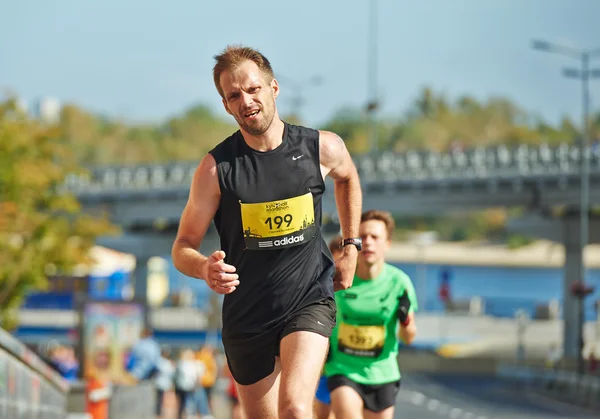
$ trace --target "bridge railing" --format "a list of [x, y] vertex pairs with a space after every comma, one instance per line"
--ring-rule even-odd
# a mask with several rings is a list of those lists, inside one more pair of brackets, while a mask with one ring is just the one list
[[28, 418], [63, 419], [66, 415], [66, 404], [69, 387], [68, 383], [30, 350], [4, 330], [0, 329], [0, 418]]
[[[445, 181], [474, 179], [568, 175], [579, 173], [582, 161], [579, 146], [572, 144], [565, 143], [552, 147], [547, 144], [532, 145], [477, 147], [470, 150], [441, 153], [429, 151], [385, 152], [374, 155], [357, 155], [353, 157], [363, 182], [432, 181], [441, 182]], [[71, 175], [66, 179], [65, 188], [74, 193], [81, 195], [118, 191], [134, 191], [188, 189], [198, 162], [177, 162], [168, 164], [149, 164], [134, 166], [123, 166], [99, 167], [92, 169], [85, 175]], [[600, 147], [596, 146], [587, 148], [585, 154], [590, 161], [590, 165], [592, 173], [600, 173]]]
[[[491, 147], [477, 147], [471, 150], [440, 153], [425, 151], [411, 151], [404, 153], [385, 152], [381, 154], [358, 156], [355, 159], [363, 180], [388, 181], [434, 180], [439, 181], [457, 179], [522, 176], [551, 175], [567, 175], [579, 172], [581, 163], [579, 146], [564, 144], [554, 147], [543, 144], [538, 146], [520, 145], [512, 148], [502, 145]], [[592, 170], [600, 172], [600, 150], [596, 148], [588, 148], [586, 153], [590, 161]]]

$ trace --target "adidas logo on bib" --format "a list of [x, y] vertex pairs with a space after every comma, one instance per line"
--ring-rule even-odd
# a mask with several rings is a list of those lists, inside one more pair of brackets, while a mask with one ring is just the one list
[[290, 244], [297, 243], [304, 241], [304, 235], [302, 234], [298, 236], [288, 237], [286, 237], [282, 239], [278, 240], [273, 241], [274, 246], [282, 246]]

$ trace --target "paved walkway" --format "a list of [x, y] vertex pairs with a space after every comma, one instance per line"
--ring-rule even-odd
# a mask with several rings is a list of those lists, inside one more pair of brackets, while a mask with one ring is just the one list
[[[213, 394], [213, 402], [214, 410], [213, 414], [215, 419], [231, 419], [231, 415], [229, 401], [225, 393], [225, 388], [222, 384], [218, 383]], [[165, 396], [162, 419], [177, 419], [177, 403], [174, 392], [170, 391]], [[198, 416], [195, 416], [199, 419], [202, 419]]]

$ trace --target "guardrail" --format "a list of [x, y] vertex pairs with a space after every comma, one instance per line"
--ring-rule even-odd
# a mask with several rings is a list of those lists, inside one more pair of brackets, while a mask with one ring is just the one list
[[500, 364], [497, 368], [497, 375], [502, 378], [512, 381], [523, 386], [527, 389], [531, 391], [541, 392], [553, 398], [574, 404], [580, 406], [600, 410], [600, 376], [594, 376], [586, 374], [582, 375], [572, 371], [557, 370], [537, 368], [511, 364]]
[[[498, 145], [444, 153], [430, 151], [386, 152], [370, 155], [354, 155], [353, 158], [361, 175], [361, 180], [366, 183], [413, 182], [445, 182], [481, 179], [494, 179], [563, 176], [578, 175], [583, 158], [577, 145], [564, 143], [556, 146], [542, 144], [533, 146], [524, 144], [513, 147]], [[67, 177], [64, 188], [69, 191], [81, 196], [86, 196], [113, 192], [182, 191], [187, 192], [198, 162], [182, 162], [163, 164], [146, 164], [134, 166], [109, 166], [92, 168], [88, 174], [72, 174]], [[590, 170], [592, 174], [600, 173], [600, 147], [588, 147], [585, 151], [585, 156], [590, 162]]]
[[66, 402], [69, 389], [68, 383], [58, 374], [45, 363], [33, 352], [5, 331], [0, 328], [0, 418], [13, 419], [27, 418], [36, 419], [63, 419], [66, 415]]

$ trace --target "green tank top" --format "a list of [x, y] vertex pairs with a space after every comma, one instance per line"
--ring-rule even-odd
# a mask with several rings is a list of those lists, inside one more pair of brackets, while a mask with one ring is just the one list
[[399, 323], [397, 317], [398, 299], [406, 290], [411, 302], [411, 313], [417, 310], [417, 299], [413, 285], [409, 277], [401, 270], [386, 263], [379, 277], [369, 280], [364, 280], [355, 275], [352, 288], [334, 293], [337, 306], [337, 323], [330, 339], [330, 353], [325, 368], [325, 376], [342, 375], [360, 384], [375, 385], [396, 381], [401, 378], [397, 359], [399, 339], [398, 334]]

